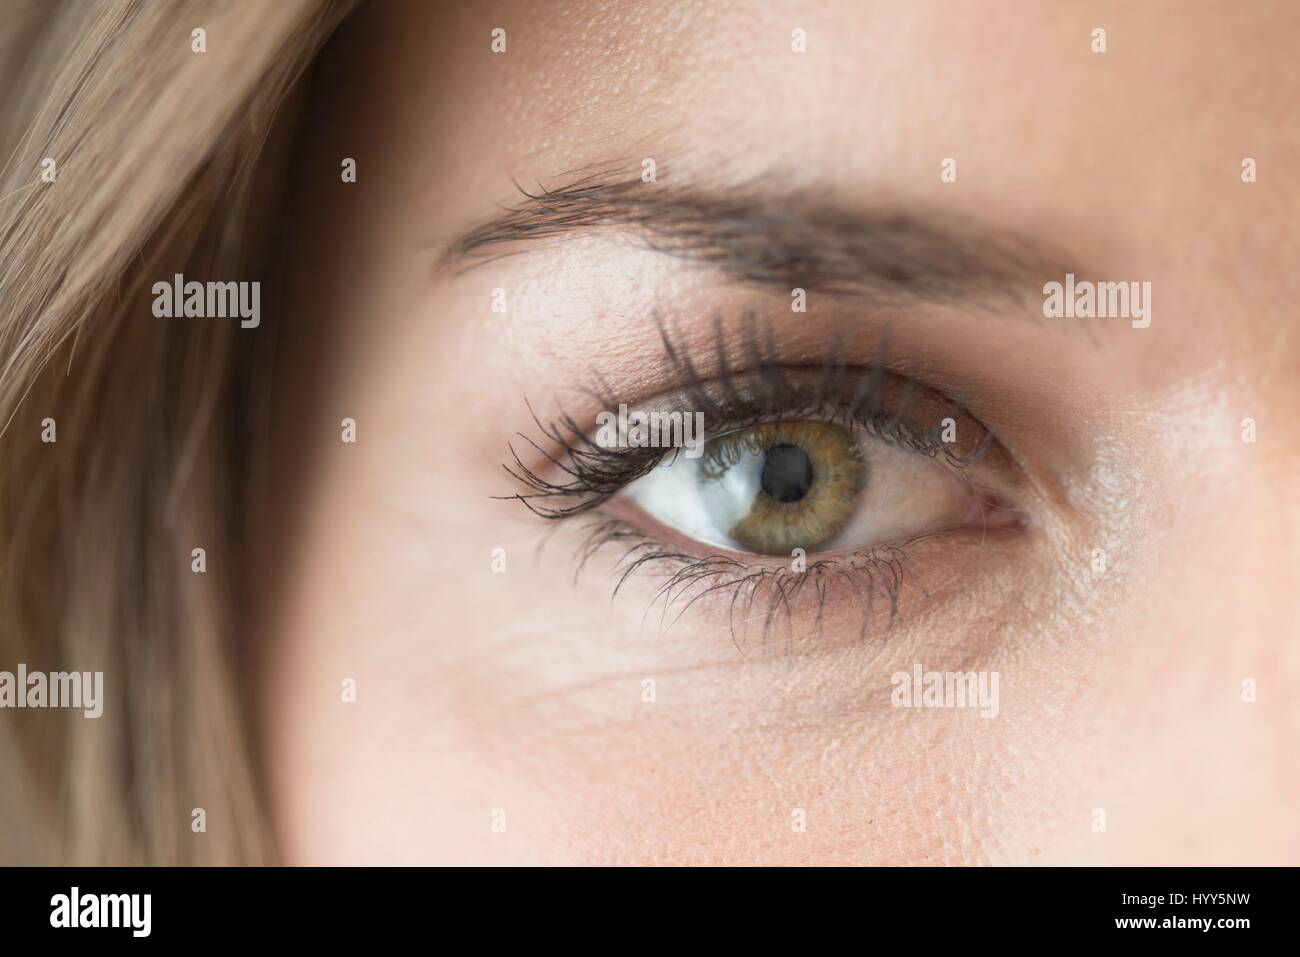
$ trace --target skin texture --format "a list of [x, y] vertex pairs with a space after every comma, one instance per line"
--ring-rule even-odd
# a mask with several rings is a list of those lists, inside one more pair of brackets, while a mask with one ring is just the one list
[[[274, 503], [261, 555], [259, 709], [274, 815], [287, 860], [294, 863], [1273, 864], [1300, 862], [1300, 483], [1297, 238], [1300, 194], [1286, 179], [1298, 165], [1294, 10], [1283, 4], [1025, 5], [912, 3], [429, 4], [388, 2], [362, 12], [332, 53], [304, 163], [291, 314], [280, 321]], [[661, 620], [654, 573], [633, 576], [611, 604], [617, 550], [596, 554], [574, 584], [581, 534], [496, 497], [521, 491], [501, 468], [516, 432], [537, 436], [525, 399], [547, 420], [561, 407], [588, 423], [603, 406], [582, 393], [598, 373], [618, 399], [642, 400], [673, 386], [654, 315], [671, 316], [677, 341], [708, 356], [716, 314], [730, 331], [746, 307], [773, 323], [784, 360], [821, 362], [837, 329], [850, 359], [869, 362], [889, 325], [891, 357], [953, 384], [1018, 465], [998, 480], [1026, 517], [1022, 528], [921, 545], [911, 553], [896, 622], [861, 638], [851, 595], [828, 600], [819, 630], [806, 604], [768, 641], [749, 624], [737, 641], [725, 598]], [[805, 188], [856, 208], [918, 207], [1035, 238], [1102, 279], [1152, 283], [1152, 321], [1042, 319], [1039, 292], [1018, 307], [937, 306], [884, 317], [848, 299], [812, 296], [807, 315], [791, 314], [789, 294], [753, 289], [607, 229], [518, 247], [518, 254], [462, 272], [438, 266], [445, 244], [520, 200], [515, 184], [562, 186], [570, 171], [618, 161], [637, 176], [642, 157], [656, 158], [662, 187], [758, 182]], [[891, 674], [924, 668], [999, 672], [999, 714], [890, 708]], [[341, 158], [357, 159], [358, 182], [339, 182]], [[1258, 183], [1241, 182], [1242, 157], [1258, 161]], [[342, 418], [357, 420], [357, 442], [340, 442]], [[807, 53], [790, 51], [793, 28], [807, 30]], [[496, 26], [507, 29], [507, 53], [489, 50]], [[957, 182], [939, 178], [944, 158], [958, 160]], [[1107, 52], [1089, 49], [1096, 26], [1107, 29]], [[508, 312], [491, 311], [493, 289], [506, 289]], [[356, 703], [342, 701], [343, 680], [356, 680]]]

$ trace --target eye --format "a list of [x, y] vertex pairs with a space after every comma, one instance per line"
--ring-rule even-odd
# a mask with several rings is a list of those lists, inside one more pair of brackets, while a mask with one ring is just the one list
[[788, 555], [797, 547], [808, 553], [855, 549], [904, 540], [932, 530], [978, 525], [992, 518], [988, 500], [951, 466], [936, 458], [900, 447], [861, 428], [816, 421], [785, 421], [748, 426], [710, 439], [695, 458], [674, 454], [627, 487], [625, 496], [653, 520], [704, 545], [757, 554]]

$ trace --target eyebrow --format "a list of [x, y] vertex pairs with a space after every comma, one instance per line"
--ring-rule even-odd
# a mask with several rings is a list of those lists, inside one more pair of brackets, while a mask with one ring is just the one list
[[530, 192], [519, 186], [522, 200], [496, 217], [463, 233], [445, 248], [441, 264], [463, 271], [522, 252], [543, 241], [611, 229], [629, 233], [652, 250], [711, 266], [738, 282], [791, 290], [795, 288], [886, 301], [900, 299], [936, 302], [1000, 299], [1032, 302], [1042, 295], [1042, 283], [1082, 269], [1071, 266], [1043, 240], [1035, 240], [1006, 229], [979, 224], [952, 211], [856, 207], [823, 191], [786, 192], [764, 180], [719, 190], [675, 187], [594, 173], [582, 176], [561, 187]]

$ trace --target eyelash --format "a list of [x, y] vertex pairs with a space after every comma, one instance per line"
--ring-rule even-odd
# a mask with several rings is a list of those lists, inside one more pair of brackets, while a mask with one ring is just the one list
[[[730, 590], [731, 633], [739, 648], [737, 621], [749, 621], [753, 606], [764, 594], [770, 599], [761, 617], [764, 641], [783, 615], [789, 628], [794, 598], [810, 587], [815, 591], [815, 614], [818, 627], [836, 581], [846, 584], [862, 608], [859, 638], [865, 638], [877, 607], [877, 588], [889, 607], [884, 631], [890, 631], [897, 616], [909, 545], [943, 533], [930, 531], [904, 542], [875, 546], [847, 555], [810, 561], [802, 572], [783, 565], [752, 564], [724, 555], [694, 555], [661, 542], [628, 522], [600, 510], [603, 505], [674, 452], [653, 448], [605, 448], [563, 411], [553, 422], [544, 423], [528, 404], [542, 440], [519, 435], [561, 478], [549, 478], [524, 463], [512, 443], [510, 463], [502, 466], [525, 490], [502, 498], [518, 500], [543, 519], [561, 521], [586, 517], [574, 580], [597, 551], [614, 544], [625, 549], [615, 566], [614, 596], [638, 569], [666, 565], [673, 570], [655, 594], [666, 616], [678, 604], [674, 623], [695, 601]], [[752, 315], [746, 317], [738, 349], [748, 372], [734, 372], [736, 351], [725, 337], [721, 320], [715, 322], [715, 372], [706, 382], [661, 321], [660, 332], [666, 361], [680, 387], [661, 401], [666, 409], [702, 409], [711, 437], [778, 418], [813, 418], [859, 429], [915, 453], [945, 459], [955, 470], [967, 470], [997, 444], [994, 435], [967, 415], [983, 436], [964, 453], [940, 439], [940, 425], [924, 430], [906, 418], [920, 395], [930, 407], [944, 409], [935, 421], [966, 415], [962, 400], [945, 400], [913, 379], [900, 377], [887, 369], [887, 340], [869, 368], [845, 366], [837, 339], [819, 369], [783, 366], [770, 329], [760, 330]], [[587, 392], [605, 408], [619, 407], [603, 383]]]

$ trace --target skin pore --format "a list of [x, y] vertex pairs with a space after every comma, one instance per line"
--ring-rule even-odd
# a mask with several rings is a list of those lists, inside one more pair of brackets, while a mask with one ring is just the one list
[[[304, 159], [288, 317], [263, 317], [279, 327], [273, 501], [259, 558], [260, 719], [275, 822], [289, 863], [1292, 864], [1299, 858], [1300, 524], [1295, 242], [1300, 195], [1283, 181], [1300, 160], [1290, 63], [1297, 13], [1281, 4], [1042, 6], [925, 3], [383, 4], [364, 9], [333, 51]], [[661, 333], [708, 378], [719, 333], [739, 357], [750, 321], [768, 331], [783, 366], [820, 367], [834, 347], [856, 368], [878, 361], [962, 401], [1005, 452], [981, 477], [1024, 514], [1023, 525], [930, 538], [909, 548], [896, 617], [860, 633], [862, 585], [841, 585], [765, 632], [750, 619], [737, 625], [726, 594], [661, 614], [662, 570], [632, 574], [612, 602], [619, 548], [597, 550], [574, 581], [585, 537], [577, 522], [545, 522], [516, 501], [510, 450], [545, 468], [527, 442], [562, 411], [589, 425], [606, 405], [589, 388], [632, 404], [679, 387]], [[844, 210], [854, 229], [890, 210], [934, 221], [975, 249], [1007, 236], [1042, 258], [1007, 296], [984, 289], [927, 298], [886, 286], [824, 293], [810, 277], [807, 313], [791, 312], [790, 275], [739, 277], [722, 263], [643, 243], [646, 221], [599, 221], [457, 259], [458, 240], [529, 204], [519, 190], [560, 189], [593, 171], [672, 196], [757, 207], [794, 221], [814, 208]], [[1043, 318], [1041, 282], [1077, 275], [1152, 284], [1151, 322]], [[999, 673], [999, 714], [891, 708], [891, 674], [924, 669]], [[1242, 183], [1242, 157], [1258, 161], [1258, 183]], [[342, 158], [357, 159], [357, 182], [340, 182]], [[356, 420], [356, 443], [339, 441], [343, 418]], [[640, 182], [643, 158], [656, 160], [656, 182]], [[807, 52], [791, 51], [792, 29], [806, 30]], [[506, 29], [506, 53], [490, 50], [495, 27]], [[1090, 33], [1101, 26], [1109, 48], [1094, 54]]]

